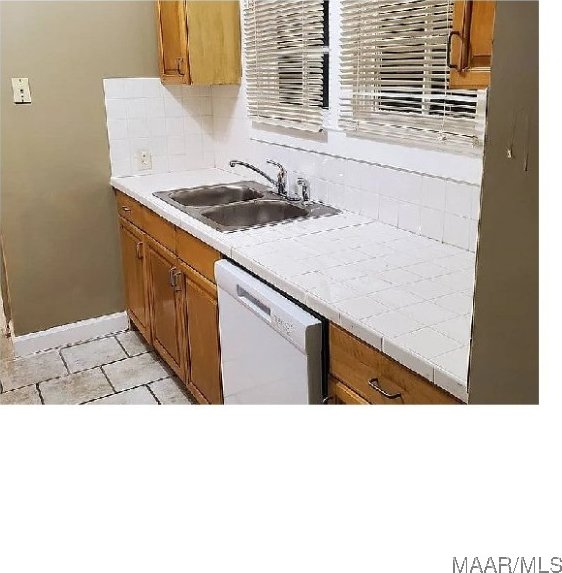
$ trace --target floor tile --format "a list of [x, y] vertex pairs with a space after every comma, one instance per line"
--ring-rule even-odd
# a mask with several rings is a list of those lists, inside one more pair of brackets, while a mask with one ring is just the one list
[[41, 383], [39, 386], [45, 404], [52, 404], [67, 405], [78, 404], [112, 394], [113, 390], [100, 368], [95, 369], [73, 374], [59, 379]]
[[57, 351], [50, 351], [48, 352], [35, 354], [9, 361], [0, 362], [0, 378], [2, 385], [4, 391], [11, 390], [69, 374]]
[[0, 405], [41, 405], [41, 400], [36, 388], [35, 385], [25, 387], [0, 394]]
[[87, 405], [156, 405], [157, 403], [155, 399], [148, 389], [144, 386], [143, 386], [122, 392], [88, 403]]
[[128, 357], [114, 337], [107, 338], [99, 339], [62, 349], [61, 353], [71, 373], [77, 372], [111, 363]]
[[144, 354], [142, 355], [104, 366], [103, 369], [109, 378], [112, 384], [117, 391], [128, 389], [161, 379], [169, 376], [168, 372], [152, 354]]
[[182, 390], [180, 386], [181, 382], [175, 380], [171, 378], [167, 378], [162, 380], [151, 383], [150, 388], [162, 405], [171, 405], [175, 404], [180, 405], [180, 404], [185, 405], [191, 404], [185, 393]]
[[129, 331], [116, 335], [116, 337], [127, 353], [130, 357], [139, 355], [148, 352], [150, 348], [142, 336], [137, 331]]

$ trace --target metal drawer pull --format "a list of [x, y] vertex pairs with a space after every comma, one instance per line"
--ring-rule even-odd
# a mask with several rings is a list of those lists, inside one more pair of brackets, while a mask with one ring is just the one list
[[181, 271], [176, 271], [174, 274], [174, 289], [176, 292], [180, 292], [182, 289], [181, 282], [178, 282], [178, 277], [181, 277]]
[[401, 393], [392, 394], [388, 393], [382, 389], [379, 385], [379, 381], [378, 378], [374, 378], [368, 381], [368, 383], [371, 388], [379, 393], [388, 399], [394, 400], [400, 398], [401, 398]]
[[175, 289], [176, 287], [176, 267], [171, 267], [169, 271], [169, 284], [171, 288]]
[[131, 210], [131, 208], [125, 206], [121, 206], [121, 209], [125, 212], [130, 212]]

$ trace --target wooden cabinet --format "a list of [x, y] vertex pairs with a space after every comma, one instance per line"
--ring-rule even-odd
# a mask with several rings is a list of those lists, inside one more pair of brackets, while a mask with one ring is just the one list
[[238, 1], [177, 1], [164, 0], [156, 2], [157, 21], [159, 44], [159, 64], [162, 83], [204, 85], [239, 84], [241, 76], [241, 52], [240, 9]]
[[326, 401], [327, 404], [342, 405], [368, 405], [369, 403], [363, 398], [343, 383], [333, 377], [329, 377], [328, 390], [328, 398]]
[[219, 404], [223, 402], [219, 342], [217, 289], [214, 280], [214, 264], [220, 257], [220, 253], [211, 247], [165, 220], [126, 195], [116, 191], [117, 206], [119, 214], [127, 306], [128, 314], [141, 333], [186, 385], [191, 394], [201, 403]]
[[458, 404], [458, 400], [420, 376], [401, 365], [382, 353], [359, 340], [337, 326], [330, 324], [329, 336], [330, 374], [333, 380], [331, 387], [332, 392], [329, 396], [332, 402], [341, 404], [360, 403], [399, 405], [404, 404]]
[[188, 55], [187, 32], [185, 2], [181, 1], [171, 1], [163, 0], [156, 3], [159, 46], [159, 62], [161, 79], [163, 83], [174, 84], [189, 83]]
[[491, 65], [495, 11], [495, 1], [487, 0], [456, 0], [454, 5], [453, 26], [449, 42], [450, 88], [455, 89], [471, 89], [484, 88], [489, 85]]
[[216, 285], [211, 282], [189, 267], [182, 265], [186, 280], [187, 304], [187, 318], [190, 355], [189, 384], [193, 393], [201, 395], [209, 404], [219, 404], [223, 403], [221, 374], [217, 292]]
[[150, 316], [152, 343], [154, 347], [181, 379], [185, 379], [187, 356], [186, 352], [184, 314], [184, 289], [182, 273], [178, 268], [175, 255], [153, 240], [149, 240], [149, 245], [147, 250], [150, 303]]
[[150, 342], [149, 311], [149, 304], [146, 273], [146, 235], [125, 220], [120, 219], [120, 230], [122, 250], [122, 262], [126, 303], [129, 317], [144, 337]]

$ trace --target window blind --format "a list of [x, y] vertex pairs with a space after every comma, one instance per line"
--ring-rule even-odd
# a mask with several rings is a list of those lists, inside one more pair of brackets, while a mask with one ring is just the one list
[[244, 51], [249, 115], [254, 121], [317, 132], [322, 129], [324, 28], [324, 0], [246, 0], [244, 12]]
[[485, 91], [450, 90], [448, 86], [447, 39], [451, 28], [453, 7], [451, 0], [342, 0], [341, 76], [340, 127], [346, 131], [369, 135], [381, 139], [425, 143], [462, 150], [477, 148], [483, 143], [484, 127]]

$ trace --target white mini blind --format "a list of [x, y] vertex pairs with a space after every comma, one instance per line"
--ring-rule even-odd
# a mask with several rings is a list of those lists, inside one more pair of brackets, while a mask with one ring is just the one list
[[246, 0], [244, 15], [244, 51], [249, 115], [254, 121], [317, 132], [322, 129], [324, 28], [324, 0]]
[[426, 143], [449, 149], [467, 150], [480, 147], [483, 141], [484, 129], [485, 91], [450, 90], [448, 86], [447, 41], [452, 21], [452, 2], [448, 0], [342, 0], [342, 32], [340, 125], [345, 131], [369, 135], [379, 139]]

